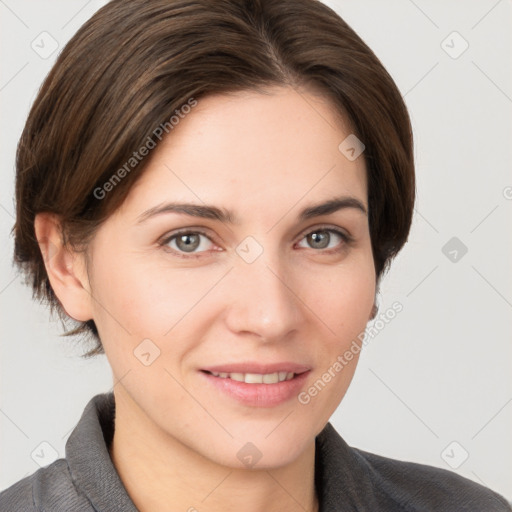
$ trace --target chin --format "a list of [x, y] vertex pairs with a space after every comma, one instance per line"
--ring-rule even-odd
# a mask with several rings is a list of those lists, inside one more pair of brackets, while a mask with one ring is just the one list
[[[204, 454], [213, 462], [234, 469], [245, 469], [252, 470], [275, 469], [286, 466], [294, 462], [314, 441], [314, 432], [309, 437], [296, 435], [291, 436], [288, 430], [279, 426], [276, 431], [271, 434], [257, 434], [242, 438], [236, 437], [227, 444], [222, 443], [218, 451], [212, 453], [211, 444], [208, 450], [209, 454]], [[283, 430], [278, 433], [279, 427]]]

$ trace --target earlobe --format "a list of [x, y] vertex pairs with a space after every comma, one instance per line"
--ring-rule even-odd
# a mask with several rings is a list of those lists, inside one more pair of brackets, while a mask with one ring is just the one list
[[41, 251], [49, 281], [54, 292], [65, 311], [70, 317], [78, 321], [86, 321], [92, 319], [92, 298], [83, 255], [74, 252], [65, 246], [62, 236], [60, 220], [57, 215], [45, 212], [36, 215], [34, 223], [35, 234]]

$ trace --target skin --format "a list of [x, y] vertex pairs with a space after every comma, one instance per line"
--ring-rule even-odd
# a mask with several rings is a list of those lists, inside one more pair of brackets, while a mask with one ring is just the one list
[[[311, 370], [302, 390], [309, 388], [350, 346], [369, 321], [377, 289], [367, 215], [357, 208], [348, 208], [300, 222], [298, 211], [342, 195], [356, 198], [368, 209], [366, 171], [363, 156], [351, 162], [337, 148], [351, 131], [336, 115], [327, 100], [309, 90], [299, 93], [291, 88], [272, 88], [269, 95], [247, 92], [203, 98], [153, 153], [149, 165], [120, 208], [98, 230], [85, 256], [61, 245], [56, 216], [39, 213], [35, 225], [42, 252], [53, 251], [46, 263], [51, 285], [68, 315], [79, 321], [95, 319], [113, 375], [116, 406], [115, 430], [111, 458], [137, 508], [143, 512], [244, 510], [252, 512], [318, 510], [314, 484], [315, 437], [321, 432], [346, 392], [358, 363], [357, 355], [305, 406], [295, 397], [274, 407], [246, 406], [206, 384], [199, 370], [206, 366], [243, 361], [306, 363]], [[144, 211], [169, 201], [214, 205], [231, 210], [240, 223], [232, 224], [175, 213], [160, 214], [137, 224], [137, 219]], [[193, 257], [175, 240], [160, 246], [158, 241], [182, 228], [204, 230]], [[260, 257], [248, 264], [235, 250], [248, 235], [254, 238], [264, 251]], [[143, 365], [133, 352], [145, 338], [152, 340], [161, 353], [149, 366]], [[235, 455], [249, 441], [263, 454], [255, 467], [247, 468]], [[320, 247], [306, 235], [319, 232], [329, 239], [328, 248]], [[347, 232], [354, 240], [347, 242], [326, 228]]]

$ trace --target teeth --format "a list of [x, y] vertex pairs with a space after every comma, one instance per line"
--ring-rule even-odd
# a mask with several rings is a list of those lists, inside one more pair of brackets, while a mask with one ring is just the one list
[[263, 383], [268, 384], [273, 384], [287, 380], [291, 380], [295, 374], [292, 372], [278, 372], [267, 374], [239, 373], [213, 372], [209, 372], [214, 376], [222, 378], [229, 378], [236, 381], [243, 382], [251, 384], [259, 384]]

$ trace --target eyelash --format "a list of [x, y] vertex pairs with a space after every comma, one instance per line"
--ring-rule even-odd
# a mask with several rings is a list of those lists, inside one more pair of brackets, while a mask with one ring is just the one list
[[[164, 238], [160, 241], [158, 243], [165, 251], [182, 258], [188, 259], [195, 258], [199, 258], [203, 257], [203, 253], [208, 251], [202, 251], [198, 253], [188, 253], [177, 251], [166, 246], [172, 241], [182, 235], [194, 235], [198, 234], [206, 237], [213, 243], [213, 241], [207, 233], [200, 229], [182, 229]], [[320, 253], [329, 254], [335, 254], [341, 252], [345, 245], [351, 245], [354, 240], [350, 235], [338, 229], [328, 226], [320, 226], [306, 232], [301, 236], [300, 241], [301, 241], [309, 235], [318, 232], [327, 232], [336, 234], [341, 238], [343, 242], [342, 246], [337, 248], [312, 250]]]

